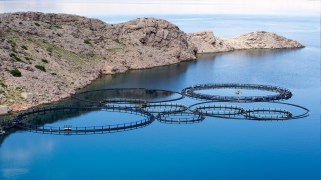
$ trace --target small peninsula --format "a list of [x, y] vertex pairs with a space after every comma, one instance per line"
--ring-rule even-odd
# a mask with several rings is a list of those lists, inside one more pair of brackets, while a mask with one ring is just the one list
[[18, 13], [8, 13], [0, 14], [0, 114], [5, 114], [11, 111], [20, 111], [39, 105], [57, 101], [70, 96], [77, 90], [89, 84], [94, 80], [105, 74], [123, 73], [129, 70], [155, 67], [178, 63], [184, 61], [195, 60], [198, 53], [212, 53], [246, 49], [265, 49], [300, 48], [305, 47], [298, 42], [269, 32], [259, 31], [225, 39], [214, 36], [213, 32], [207, 31], [192, 33], [185, 33], [175, 25], [165, 20], [152, 18], [139, 18], [124, 23], [114, 24], [108, 24], [100, 20], [75, 15], [32, 12], [20, 12]]

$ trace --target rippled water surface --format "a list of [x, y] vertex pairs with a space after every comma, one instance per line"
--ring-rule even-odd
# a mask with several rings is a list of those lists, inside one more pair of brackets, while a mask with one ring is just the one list
[[[200, 55], [197, 61], [187, 62], [169, 66], [129, 72], [124, 74], [105, 76], [83, 90], [92, 90], [106, 88], [134, 88], [138, 87], [179, 91], [191, 85], [207, 83], [244, 83], [273, 85], [289, 88], [293, 93], [293, 97], [288, 102], [304, 106], [310, 109], [310, 116], [302, 119], [283, 121], [261, 121], [208, 118], [197, 124], [168, 124], [155, 121], [146, 127], [129, 131], [97, 135], [74, 135], [70, 136], [35, 133], [18, 130], [0, 138], [0, 179], [155, 179], [320, 179], [321, 158], [320, 149], [320, 26], [319, 17], [286, 17], [210, 15], [212, 16], [171, 16], [163, 17], [175, 23], [183, 30], [189, 32], [211, 29], [219, 36], [226, 37], [257, 30], [271, 31], [299, 41], [307, 48], [290, 50], [252, 50], [213, 54]], [[89, 112], [70, 114], [56, 114], [56, 120], [52, 115], [38, 116], [38, 123], [45, 122], [45, 125], [56, 126], [72, 125], [79, 126], [91, 124], [108, 124], [138, 120], [142, 117], [131, 114], [110, 112], [98, 110]], [[235, 104], [244, 108], [262, 107], [267, 108], [285, 108], [297, 113], [302, 113], [297, 109], [284, 105], [269, 103], [245, 104]], [[131, 17], [102, 17], [105, 21], [113, 23], [131, 19]], [[148, 98], [160, 99], [178, 95], [159, 93]], [[199, 101], [185, 98], [178, 102], [189, 106]], [[81, 104], [74, 100], [68, 99], [59, 104]], [[100, 99], [100, 94], [88, 97]]]

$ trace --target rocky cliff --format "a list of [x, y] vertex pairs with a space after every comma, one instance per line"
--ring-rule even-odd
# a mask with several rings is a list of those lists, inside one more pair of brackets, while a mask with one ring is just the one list
[[124, 72], [131, 69], [139, 69], [165, 65], [196, 59], [196, 53], [203, 53], [229, 51], [236, 49], [263, 48], [282, 48], [301, 47], [297, 42], [269, 33], [257, 32], [225, 40], [215, 37], [212, 32], [205, 32], [186, 34], [175, 25], [165, 20], [150, 18], [139, 18], [125, 23], [115, 24], [108, 24], [99, 20], [74, 15], [60, 14], [49, 14], [29, 12], [25, 13], [12, 13], [0, 14], [0, 112], [4, 113], [10, 110], [20, 110], [41, 104], [56, 101], [66, 97], [88, 84], [102, 74], [110, 74]]

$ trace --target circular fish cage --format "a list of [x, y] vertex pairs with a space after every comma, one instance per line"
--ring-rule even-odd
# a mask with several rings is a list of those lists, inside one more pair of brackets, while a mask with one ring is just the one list
[[139, 108], [148, 102], [138, 99], [131, 99], [117, 98], [113, 98], [111, 99], [106, 99], [101, 101], [102, 106], [104, 106], [110, 108]]
[[[69, 135], [76, 134], [74, 135], [94, 134], [113, 133], [111, 132], [125, 131], [144, 127], [150, 124], [155, 120], [154, 116], [150, 113], [140, 109], [124, 108], [97, 107], [68, 107], [63, 106], [59, 107], [53, 107], [37, 109], [19, 114], [14, 121], [14, 125], [19, 128], [33, 132], [47, 134], [54, 134]], [[45, 115], [46, 113], [67, 112], [93, 111], [94, 111], [95, 110], [103, 110], [111, 112], [118, 112], [132, 114], [144, 117], [142, 120], [134, 121], [128, 123], [114, 124], [108, 124], [93, 126], [89, 126], [75, 127], [70, 125], [58, 126], [52, 126], [38, 125], [30, 124], [31, 119], [33, 115]]]
[[182, 112], [186, 110], [188, 108], [185, 105], [172, 103], [147, 103], [149, 104], [144, 104], [140, 107], [145, 111], [146, 111], [150, 113], [171, 113]]
[[245, 110], [243, 114], [246, 119], [259, 120], [288, 120], [292, 118], [292, 113], [286, 110], [282, 109], [270, 109], [272, 108], [267, 109], [261, 108], [256, 108], [258, 109], [253, 109]]
[[195, 112], [197, 112], [202, 114], [205, 116], [215, 117], [222, 118], [229, 118], [236, 119], [243, 118], [242, 113], [243, 115], [244, 110], [243, 108], [238, 106], [232, 105], [215, 104], [205, 105], [201, 105], [197, 104], [189, 107], [190, 111]]
[[177, 112], [175, 113], [161, 113], [156, 116], [156, 118], [159, 122], [171, 124], [187, 124], [198, 123], [204, 120], [205, 118], [202, 114], [198, 113], [188, 112]]
[[[81, 92], [74, 95], [72, 97], [82, 102], [86, 102], [90, 105], [51, 107], [36, 109], [22, 113], [16, 116], [14, 121], [9, 123], [9, 127], [16, 127], [30, 131], [46, 134], [62, 134], [66, 135], [77, 134], [99, 134], [130, 130], [144, 127], [152, 123], [156, 119], [161, 123], [180, 124], [197, 123], [202, 121], [207, 117], [212, 117], [232, 119], [267, 120], [282, 120], [299, 119], [309, 116], [309, 109], [299, 105], [277, 101], [291, 98], [292, 94], [288, 89], [273, 86], [246, 84], [206, 84], [193, 86], [183, 89], [181, 93], [173, 91], [141, 88], [127, 88], [105, 89]], [[60, 112], [72, 112], [70, 116], [81, 115], [91, 111], [103, 111], [133, 114], [144, 117], [142, 120], [135, 120], [136, 117], [130, 118], [126, 115], [117, 120], [116, 124], [110, 123], [116, 119], [111, 119], [107, 125], [103, 122], [98, 122], [105, 125], [95, 125], [96, 121], [89, 121], [80, 122], [81, 127], [68, 125], [48, 126], [52, 123], [60, 124], [58, 123]], [[224, 96], [205, 94], [195, 91], [204, 90], [210, 90], [212, 89], [251, 89], [274, 92], [274, 95], [256, 96]], [[177, 101], [182, 99], [186, 96], [205, 101], [187, 107], [183, 104], [169, 103], [167, 102]], [[55, 116], [50, 121], [46, 120], [48, 112]], [[34, 117], [46, 119], [38, 122], [33, 119]], [[69, 115], [60, 117], [60, 119], [69, 119]], [[266, 102], [269, 106], [273, 103], [273, 108], [266, 108]], [[110, 118], [110, 115], [104, 115], [100, 118]], [[118, 123], [124, 120], [131, 120], [127, 123]], [[238, 95], [242, 93], [237, 91]], [[83, 124], [89, 123], [87, 126]]]
[[[182, 90], [182, 94], [189, 97], [197, 99], [205, 100], [226, 101], [248, 102], [267, 102], [280, 100], [284, 100], [288, 99], [292, 97], [292, 95], [291, 91], [281, 87], [264, 85], [248, 84], [200, 84], [202, 85], [197, 85], [189, 87], [186, 88]], [[253, 90], [268, 91], [272, 92], [277, 93], [276, 95], [256, 96], [225, 96], [217, 95], [205, 94], [196, 92], [196, 91], [205, 90], [211, 90], [214, 89], [242, 89]], [[236, 93], [239, 94], [239, 92]]]
[[109, 89], [103, 89], [88, 91], [86, 91], [74, 94], [72, 97], [73, 98], [86, 103], [100, 105], [109, 101], [114, 101], [114, 103], [118, 103], [121, 102], [117, 100], [126, 100], [131, 103], [135, 102], [154, 103], [170, 102], [179, 100], [185, 98], [183, 97], [185, 96], [178, 92], [167, 90], [154, 89], [138, 88], [113, 88]]
[[310, 110], [308, 108], [298, 105], [289, 103], [281, 102], [270, 102], [270, 103], [283, 105], [295, 108], [295, 109], [303, 111], [300, 113], [292, 113], [292, 115], [291, 119], [299, 119], [309, 116]]

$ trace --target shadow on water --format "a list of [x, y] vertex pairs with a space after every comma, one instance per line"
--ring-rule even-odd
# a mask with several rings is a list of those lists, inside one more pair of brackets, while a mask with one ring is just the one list
[[[53, 104], [49, 105], [42, 105], [37, 108], [42, 108], [54, 106], [70, 106], [77, 107], [92, 106], [92, 105], [96, 106], [105, 100], [110, 99], [133, 99], [138, 98], [147, 101], [167, 101], [172, 99], [179, 98], [183, 97], [179, 94], [174, 92], [150, 89], [133, 89], [131, 88], [127, 89], [118, 88], [112, 89], [93, 91], [86, 91], [86, 93], [81, 93], [76, 97], [82, 100], [80, 100], [69, 98]], [[24, 123], [30, 124], [38, 126], [44, 126], [47, 124], [62, 122], [66, 120], [79, 117], [95, 111], [99, 112], [99, 108], [97, 109], [90, 109], [71, 111], [61, 111], [63, 110], [56, 111], [51, 111], [43, 113], [36, 113], [28, 116], [27, 119], [23, 120]], [[15, 132], [20, 130], [16, 128], [4, 128], [6, 131], [6, 133], [0, 137], [0, 145], [6, 137]], [[15, 118], [16, 114], [3, 116], [2, 117], [0, 122], [6, 122]]]
[[170, 91], [166, 91], [154, 89], [136, 88], [117, 88], [113, 89], [102, 89], [90, 91], [88, 91], [74, 95], [76, 96], [73, 96], [81, 101], [87, 102], [91, 102], [95, 104], [100, 104], [106, 102], [110, 100], [117, 100], [122, 99], [133, 100], [138, 99], [142, 101], [150, 102], [157, 101], [166, 101], [174, 99], [181, 97], [181, 95], [177, 93]]
[[[85, 111], [60, 111], [48, 112], [40, 114], [31, 115], [28, 119], [28, 123], [39, 126], [42, 126], [49, 123], [53, 123], [66, 120], [66, 119], [70, 118], [74, 118], [91, 112], [95, 110], [87, 110]], [[21, 129], [15, 127], [5, 128], [4, 125], [7, 121], [12, 119], [17, 115], [15, 114], [10, 114], [12, 115], [8, 115], [0, 117], [1, 129], [3, 128], [5, 130], [5, 134], [0, 135], [0, 148], [1, 146], [1, 145], [7, 137], [11, 136], [10, 135], [19, 131], [21, 131]], [[39, 108], [48, 106], [49, 105], [44, 105], [40, 107]]]
[[[133, 70], [125, 73], [112, 75], [107, 75], [97, 80], [80, 91], [85, 91], [98, 89], [113, 88], [144, 88], [157, 89], [174, 90], [178, 90], [173, 88], [179, 79], [180, 81], [181, 76], [185, 73], [190, 65], [196, 63], [196, 61], [191, 61], [187, 62], [182, 62], [178, 64], [175, 64], [167, 66], [156, 67], [151, 69]], [[155, 88], [155, 81], [157, 81], [157, 85]]]
[[[57, 104], [61, 106], [66, 106], [67, 110], [62, 109], [58, 110], [42, 112], [35, 111], [35, 113], [27, 116], [22, 122], [38, 126], [44, 126], [48, 124], [64, 121], [73, 118], [81, 116], [95, 111], [99, 112], [101, 110], [100, 106], [104, 104], [103, 100], [104, 101], [111, 99], [133, 99], [137, 98], [148, 101], [166, 101], [182, 97], [181, 95], [174, 92], [168, 91], [157, 90], [145, 89], [106, 89], [108, 90], [89, 91], [82, 93], [76, 96], [81, 100], [76, 100], [72, 99], [69, 101], [65, 100], [65, 103], [61, 102]], [[87, 106], [92, 107], [93, 105], [97, 108], [82, 108], [68, 111], [68, 106], [78, 107], [83, 107]], [[12, 115], [7, 118], [14, 118], [14, 115]], [[7, 130], [11, 128], [3, 128]], [[46, 107], [45, 105], [41, 107]], [[66, 104], [69, 104], [67, 107]]]

